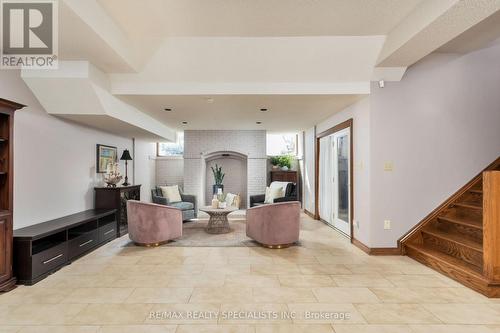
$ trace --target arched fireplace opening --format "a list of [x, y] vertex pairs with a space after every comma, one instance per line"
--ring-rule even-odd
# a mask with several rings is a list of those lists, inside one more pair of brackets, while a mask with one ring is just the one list
[[205, 185], [204, 196], [204, 201], [205, 205], [210, 205], [213, 195], [213, 191], [214, 179], [211, 167], [220, 166], [225, 175], [223, 183], [224, 187], [224, 193], [228, 193], [239, 194], [241, 197], [241, 202], [240, 209], [247, 209], [248, 193], [248, 160], [247, 155], [238, 152], [230, 151], [218, 151], [216, 152], [212, 152], [203, 156], [204, 163], [202, 173], [204, 180], [203, 184]]

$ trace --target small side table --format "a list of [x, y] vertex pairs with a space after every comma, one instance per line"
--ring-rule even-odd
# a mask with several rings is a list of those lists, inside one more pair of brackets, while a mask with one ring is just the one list
[[210, 216], [208, 224], [205, 230], [207, 233], [214, 234], [222, 234], [231, 232], [232, 230], [229, 225], [228, 218], [227, 216], [231, 213], [238, 210], [236, 207], [218, 208], [213, 208], [210, 206], [205, 206], [207, 207], [202, 207], [198, 210], [205, 212]]

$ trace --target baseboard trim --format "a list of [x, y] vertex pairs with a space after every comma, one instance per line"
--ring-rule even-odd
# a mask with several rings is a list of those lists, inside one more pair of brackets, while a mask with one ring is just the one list
[[304, 208], [304, 213], [313, 219], [315, 219], [315, 214], [312, 213], [305, 209]]
[[379, 256], [390, 255], [401, 255], [401, 251], [398, 247], [392, 248], [371, 248], [367, 246], [358, 240], [354, 238], [352, 238], [352, 244], [354, 245], [369, 255]]

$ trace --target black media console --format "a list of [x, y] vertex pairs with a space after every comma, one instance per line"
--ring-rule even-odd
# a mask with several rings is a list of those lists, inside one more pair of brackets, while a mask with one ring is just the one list
[[89, 210], [20, 229], [14, 230], [14, 271], [20, 284], [31, 285], [41, 280], [50, 274], [85, 254], [93, 250], [107, 242], [116, 238], [118, 227], [116, 216], [116, 210], [101, 210]]

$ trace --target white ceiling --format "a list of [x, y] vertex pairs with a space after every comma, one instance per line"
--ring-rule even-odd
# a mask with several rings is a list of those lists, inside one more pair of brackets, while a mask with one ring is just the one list
[[[128, 95], [120, 98], [160, 121], [166, 123], [171, 127], [180, 130], [213, 129], [211, 130], [223, 129], [227, 130], [232, 129], [248, 130], [255, 129], [265, 129], [277, 132], [285, 132], [309, 128], [322, 121], [337, 112], [352, 104], [366, 95], [229, 95], [207, 96], [170, 96]], [[171, 108], [172, 112], [166, 112], [164, 108]], [[268, 108], [267, 112], [260, 111], [261, 108]], [[188, 121], [188, 125], [183, 125], [182, 121]], [[255, 123], [261, 121], [261, 125]]]
[[[310, 127], [370, 93], [370, 81], [374, 79], [401, 80], [406, 68], [432, 52], [466, 52], [492, 40], [500, 35], [499, 20], [500, 0], [161, 0], [59, 0], [59, 60], [85, 60], [100, 70], [104, 90], [112, 97], [117, 97], [175, 129], [265, 129], [273, 131], [291, 131]], [[72, 101], [82, 106], [88, 103], [83, 96]], [[257, 110], [265, 106], [271, 110], [264, 114]], [[161, 111], [166, 107], [174, 108], [172, 114]], [[213, 104], [206, 103], [207, 95], [215, 99]], [[112, 112], [127, 112], [127, 105]], [[43, 74], [39, 74], [39, 85], [44, 86]], [[98, 118], [88, 118], [89, 123], [99, 122]], [[186, 119], [188, 126], [180, 125]], [[261, 125], [254, 124], [260, 119]]]
[[385, 35], [423, 0], [223, 0], [97, 0], [108, 13], [129, 36], [143, 38], [153, 37], [194, 36], [274, 37], [279, 36], [338, 36]]
[[496, 41], [500, 38], [500, 11], [499, 11], [463, 33], [450, 41], [438, 49], [437, 52], [450, 53], [457, 53], [464, 54], [481, 48], [487, 46], [487, 45]]

